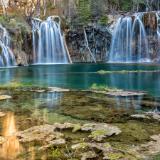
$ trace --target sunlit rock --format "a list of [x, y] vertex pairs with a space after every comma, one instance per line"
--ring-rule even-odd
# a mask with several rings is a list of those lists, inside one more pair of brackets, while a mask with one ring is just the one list
[[48, 144], [43, 146], [38, 149], [40, 150], [45, 150], [51, 147], [56, 146], [57, 147], [62, 146], [66, 144], [66, 140], [61, 138], [60, 139], [56, 139], [51, 141], [50, 140]]
[[95, 158], [97, 157], [97, 154], [93, 151], [87, 151], [89, 152], [82, 153], [81, 156], [82, 156], [81, 160], [85, 160]]
[[0, 112], [0, 117], [4, 117], [6, 114], [4, 112]]
[[125, 97], [134, 96], [142, 96], [146, 94], [147, 93], [141, 92], [127, 91], [111, 91], [105, 94], [108, 94], [106, 95], [115, 96]]
[[11, 99], [12, 97], [8, 95], [0, 95], [0, 100], [2, 100]]
[[[117, 160], [122, 158], [122, 159], [126, 157], [125, 153], [114, 148], [108, 143], [87, 143], [83, 142], [85, 143], [79, 143], [74, 145], [73, 144], [71, 148], [76, 151], [77, 154], [81, 153], [80, 154], [80, 155], [84, 160], [88, 158], [88, 159], [91, 158], [95, 158], [97, 157], [96, 152], [101, 152], [103, 157], [103, 159], [108, 160]], [[130, 154], [130, 159], [131, 157], [133, 158]], [[88, 153], [88, 155], [85, 154]], [[133, 160], [135, 160], [134, 158]]]
[[101, 141], [105, 138], [113, 135], [117, 135], [121, 133], [121, 130], [117, 127], [109, 124], [101, 123], [92, 123], [90, 124], [84, 124], [81, 128], [82, 131], [91, 131], [91, 135], [89, 137], [96, 141]]
[[48, 87], [48, 91], [51, 92], [69, 92], [70, 90], [69, 89], [65, 89], [56, 87]]
[[0, 136], [0, 145], [4, 143], [6, 140], [4, 137]]
[[22, 131], [18, 133], [17, 132], [17, 136], [21, 142], [26, 142], [41, 141], [46, 141], [46, 142], [50, 141], [54, 139], [58, 139], [64, 136], [63, 135], [63, 134], [59, 132], [56, 132], [55, 130], [55, 126], [53, 125], [49, 125], [45, 124], [47, 125], [35, 126], [24, 131]]
[[160, 113], [156, 112], [147, 112], [143, 114], [139, 114], [131, 115], [132, 118], [137, 119], [142, 119], [155, 120], [160, 121]]
[[160, 135], [154, 135], [150, 137], [151, 139], [152, 140], [147, 143], [139, 145], [140, 146], [131, 147], [130, 152], [133, 152], [131, 153], [135, 152], [137, 157], [138, 157], [142, 159], [148, 159], [148, 157], [159, 154], [160, 152]]
[[59, 123], [55, 123], [54, 125], [56, 129], [60, 129], [61, 130], [66, 129], [70, 129], [74, 128], [74, 124], [70, 123], [66, 123], [62, 124]]

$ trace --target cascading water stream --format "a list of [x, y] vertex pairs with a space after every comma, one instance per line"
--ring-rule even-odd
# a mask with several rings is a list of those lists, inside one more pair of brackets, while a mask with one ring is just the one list
[[130, 17], [127, 17], [123, 18], [119, 18], [117, 25], [114, 32], [112, 42], [110, 55], [109, 60], [112, 61], [129, 61], [131, 58], [131, 31], [132, 31], [131, 27], [132, 23], [132, 19]]
[[34, 63], [37, 64], [63, 64], [72, 63], [64, 38], [61, 32], [60, 22], [60, 18], [59, 17], [55, 17], [51, 16], [53, 17], [48, 17], [47, 20], [43, 21], [42, 21], [39, 19], [33, 19], [32, 22], [33, 30], [32, 28], [33, 38], [33, 45], [34, 59]]
[[149, 53], [148, 42], [146, 33], [145, 28], [142, 22], [142, 14], [140, 14], [135, 18], [132, 28], [132, 29], [131, 46], [132, 44], [131, 49], [132, 50], [131, 53], [133, 57], [131, 60], [131, 61], [140, 62], [150, 62], [150, 57]]
[[10, 48], [10, 38], [8, 33], [6, 29], [1, 25], [0, 26], [0, 49], [1, 47], [0, 56], [0, 67], [7, 67], [14, 66], [16, 65], [16, 61], [13, 53], [11, 49]]
[[[158, 44], [158, 48], [160, 48], [160, 13], [158, 12], [156, 13], [157, 21], [157, 30]], [[160, 55], [160, 51], [158, 49], [158, 55]], [[159, 58], [160, 58], [160, 57], [159, 56]]]
[[137, 14], [131, 17], [132, 16], [128, 16], [119, 18], [116, 26], [113, 35], [110, 53], [109, 56], [109, 62], [127, 62], [125, 63], [132, 62], [149, 62], [150, 60], [150, 56], [148, 50], [148, 44], [146, 32], [142, 20], [143, 13], [141, 14]]

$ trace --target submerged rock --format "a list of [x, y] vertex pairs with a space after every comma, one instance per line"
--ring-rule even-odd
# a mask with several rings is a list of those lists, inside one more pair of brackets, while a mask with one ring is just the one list
[[53, 140], [54, 139], [59, 139], [63, 137], [63, 134], [59, 132], [56, 132], [55, 130], [55, 126], [53, 125], [43, 125], [39, 126], [35, 126], [24, 131], [22, 131], [18, 133], [17, 134], [18, 139], [19, 137], [20, 142], [29, 142], [38, 141], [49, 142]]
[[136, 96], [143, 96], [147, 93], [141, 92], [127, 91], [111, 91], [105, 94], [108, 94], [106, 95], [115, 96], [123, 97]]
[[144, 114], [134, 114], [136, 115], [131, 115], [132, 118], [139, 119], [151, 119]]
[[136, 91], [138, 92], [134, 91], [127, 91], [116, 89], [109, 88], [109, 89], [104, 88], [104, 91], [103, 89], [101, 90], [96, 89], [98, 90], [91, 90], [91, 92], [101, 94], [105, 94], [106, 95], [116, 97], [114, 96], [119, 97], [132, 97], [143, 96], [147, 94], [148, 93], [142, 92], [140, 92]]
[[131, 153], [135, 153], [137, 158], [138, 156], [140, 160], [141, 159], [149, 159], [149, 157], [156, 155], [160, 153], [160, 134], [158, 135], [154, 135], [149, 138], [153, 139], [149, 142], [144, 144], [138, 145], [140, 146], [135, 146], [131, 147], [130, 151]]
[[[62, 124], [58, 123], [56, 123], [52, 125], [44, 124], [46, 125], [35, 126], [23, 131], [21, 131], [16, 134], [19, 139], [19, 141], [23, 143], [34, 142], [38, 142], [42, 144], [39, 150], [44, 150], [49, 148], [53, 146], [60, 146], [66, 144], [66, 141], [64, 137], [63, 130], [68, 129], [70, 129], [74, 134], [78, 130], [74, 129], [78, 126], [79, 130], [89, 132], [87, 131], [91, 132], [90, 136], [89, 137], [96, 141], [101, 141], [108, 136], [117, 135], [121, 133], [120, 129], [118, 127], [107, 124], [97, 123], [90, 123], [82, 125], [78, 124], [66, 123]], [[99, 144], [97, 147], [95, 144], [95, 149], [96, 147], [100, 149], [105, 148]], [[80, 147], [78, 146], [73, 146], [73, 148]], [[90, 146], [92, 145], [90, 144], [86, 144]], [[93, 147], [94, 147], [93, 143], [92, 146]]]
[[75, 125], [76, 124], [69, 123], [65, 123], [63, 124], [59, 123], [55, 123], [54, 125], [56, 129], [64, 130], [65, 129], [73, 129]]
[[82, 153], [82, 155], [80, 156], [82, 156], [81, 160], [85, 160], [95, 158], [97, 157], [97, 154], [93, 151], [87, 151], [89, 152]]
[[43, 146], [38, 149], [40, 150], [45, 150], [49, 148], [54, 146], [58, 147], [66, 144], [66, 143], [65, 139], [61, 138], [60, 139], [56, 139], [51, 141], [50, 140], [48, 144]]
[[95, 148], [99, 150], [104, 152], [108, 152], [112, 150], [112, 148], [110, 144], [108, 143], [89, 143], [85, 142], [87, 143], [83, 142], [85, 143], [79, 143], [74, 145], [73, 144], [71, 148], [74, 150], [79, 150], [88, 148], [92, 149]]
[[69, 89], [65, 89], [56, 87], [48, 87], [48, 91], [51, 92], [69, 92], [70, 90]]
[[142, 119], [155, 120], [160, 121], [160, 113], [158, 112], [147, 112], [143, 114], [139, 114], [131, 115], [132, 118], [137, 119]]
[[[72, 147], [71, 148], [76, 151], [77, 155], [79, 153], [84, 153], [79, 155], [82, 157], [81, 160], [83, 159], [86, 160], [88, 157], [88, 159], [92, 158], [96, 158], [97, 157], [96, 153], [102, 153], [102, 155], [100, 155], [104, 158], [102, 159], [109, 160], [114, 160], [123, 159], [132, 160], [136, 160], [136, 158], [131, 154], [126, 153], [123, 151], [116, 149], [113, 147], [108, 143], [77, 143], [79, 144], [72, 145]], [[88, 155], [85, 154], [88, 153]]]

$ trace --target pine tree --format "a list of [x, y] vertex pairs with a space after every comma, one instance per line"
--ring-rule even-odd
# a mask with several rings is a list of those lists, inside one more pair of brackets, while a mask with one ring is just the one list
[[79, 22], [84, 25], [88, 23], [90, 20], [91, 16], [90, 1], [91, 0], [79, 0], [78, 6], [78, 10]]

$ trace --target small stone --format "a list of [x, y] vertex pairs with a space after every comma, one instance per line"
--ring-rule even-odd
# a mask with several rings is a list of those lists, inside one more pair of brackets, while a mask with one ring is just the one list
[[12, 97], [8, 95], [0, 95], [0, 100], [2, 100], [11, 99]]
[[66, 144], [66, 143], [65, 139], [57, 139], [50, 141], [49, 144], [43, 146], [39, 148], [39, 150], [43, 150], [43, 151], [51, 147], [55, 146], [56, 147]]
[[79, 124], [75, 124], [73, 129], [72, 132], [74, 133], [80, 130], [81, 130], [81, 125]]
[[71, 146], [72, 149], [75, 150], [84, 149], [89, 146], [89, 143], [84, 143], [86, 142], [82, 143], [79, 143]]
[[4, 137], [0, 136], [0, 145], [4, 143], [6, 140]]
[[54, 125], [56, 129], [62, 129], [60, 130], [66, 129], [70, 129], [74, 128], [74, 124], [68, 123], [61, 124], [59, 123], [55, 123]]
[[48, 87], [49, 92], [69, 92], [70, 90], [69, 89], [65, 89], [56, 87]]
[[82, 150], [88, 148], [92, 149], [95, 148], [101, 151], [106, 152], [112, 151], [112, 148], [110, 144], [108, 143], [89, 143], [83, 142], [85, 143], [79, 143], [71, 146], [72, 149], [75, 150]]
[[50, 141], [50, 143], [51, 145], [58, 146], [66, 144], [66, 143], [65, 139], [61, 139], [63, 138], [59, 139], [58, 139]]
[[151, 119], [144, 114], [134, 114], [136, 115], [131, 115], [132, 118], [141, 119]]
[[0, 112], [0, 117], [4, 117], [6, 114], [4, 112]]
[[41, 93], [45, 92], [45, 90], [34, 90], [34, 92]]
[[95, 158], [97, 157], [97, 154], [93, 151], [87, 151], [89, 152], [82, 153], [81, 156], [82, 156], [81, 160], [85, 160]]

